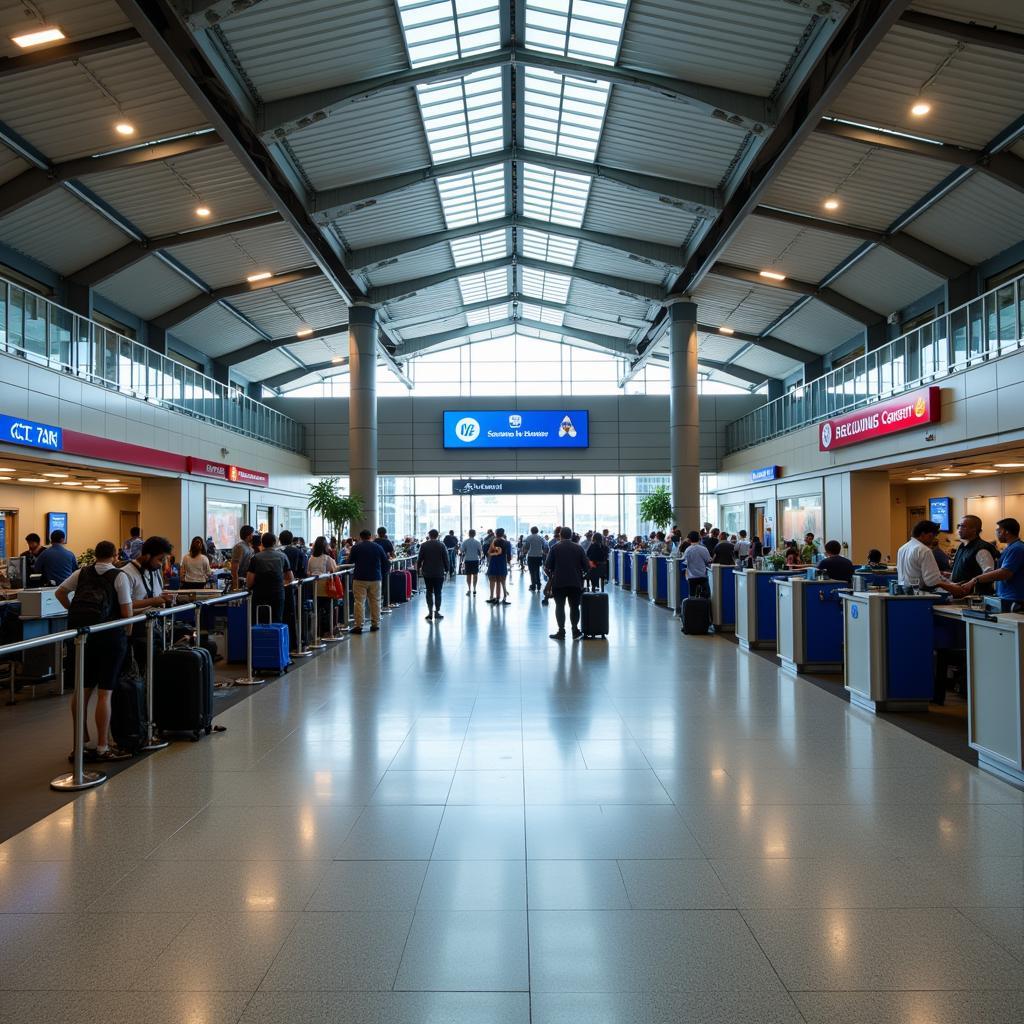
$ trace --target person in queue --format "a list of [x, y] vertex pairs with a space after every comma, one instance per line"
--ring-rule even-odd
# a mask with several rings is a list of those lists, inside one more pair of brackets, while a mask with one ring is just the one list
[[851, 560], [842, 555], [842, 546], [839, 541], [831, 540], [825, 544], [825, 557], [817, 565], [818, 571], [830, 579], [850, 584], [853, 578], [855, 568]]
[[913, 527], [911, 539], [901, 546], [897, 554], [897, 577], [899, 585], [932, 591], [939, 589], [943, 590], [958, 598], [962, 597], [967, 591], [958, 584], [947, 581], [942, 575], [934, 557], [932, 545], [939, 532], [940, 528], [938, 524], [929, 520], [921, 520]]
[[385, 526], [380, 526], [377, 531], [377, 537], [376, 542], [383, 550], [389, 559], [393, 559], [396, 553], [394, 545], [388, 536], [388, 532]]
[[466, 538], [462, 541], [461, 548], [463, 556], [463, 570], [466, 578], [467, 596], [476, 594], [480, 562], [483, 550], [480, 542], [476, 537], [476, 530], [471, 528]]
[[50, 546], [38, 554], [34, 566], [34, 573], [42, 577], [43, 585], [60, 586], [78, 567], [77, 557], [65, 546], [66, 534], [61, 530], [53, 530], [50, 535]]
[[386, 579], [390, 569], [389, 559], [384, 549], [367, 528], [360, 532], [360, 540], [353, 545], [346, 559], [346, 564], [354, 565], [353, 582], [355, 620], [351, 632], [355, 634], [362, 634], [366, 602], [369, 601], [371, 632], [380, 630], [381, 580]]
[[212, 571], [209, 558], [205, 550], [206, 546], [203, 540], [199, 535], [192, 538], [188, 553], [182, 558], [180, 570], [180, 581], [183, 588], [203, 588], [207, 587]]
[[26, 561], [25, 582], [35, 571], [35, 565], [39, 556], [45, 549], [42, 545], [40, 535], [33, 532], [24, 537], [27, 545], [27, 549], [20, 554]]
[[[994, 569], [999, 561], [999, 552], [995, 546], [981, 537], [983, 522], [978, 516], [968, 514], [961, 517], [957, 529], [961, 543], [955, 551], [950, 574], [951, 581], [963, 585]], [[994, 583], [986, 581], [976, 586], [973, 592], [980, 595], [991, 595], [994, 591]]]
[[444, 581], [451, 567], [449, 549], [439, 538], [437, 529], [431, 529], [428, 533], [428, 539], [421, 544], [417, 553], [416, 570], [425, 585], [427, 612], [426, 621], [440, 620], [444, 618], [440, 610]]
[[751, 544], [747, 537], [747, 531], [742, 529], [738, 533], [738, 538], [735, 544], [735, 557], [745, 564], [745, 560], [751, 555]]
[[[137, 615], [150, 609], [163, 608], [174, 601], [174, 594], [164, 590], [163, 565], [166, 558], [171, 554], [172, 548], [170, 541], [163, 537], [153, 536], [145, 540], [137, 558], [124, 565], [122, 569], [131, 586], [132, 614]], [[143, 666], [146, 661], [146, 629], [144, 623], [136, 623], [132, 628], [131, 638], [137, 662]]]
[[278, 623], [285, 621], [285, 587], [294, 582], [295, 576], [283, 551], [277, 547], [277, 536], [269, 531], [261, 535], [262, 549], [250, 559], [246, 576], [247, 585], [252, 593], [251, 605], [253, 622], [258, 621], [258, 609], [262, 606], [269, 606], [271, 613], [271, 622]]
[[714, 564], [730, 566], [735, 565], [735, 557], [736, 551], [734, 543], [730, 540], [729, 535], [721, 532], [719, 541], [712, 553], [712, 559]]
[[708, 582], [708, 568], [712, 563], [713, 557], [706, 544], [701, 543], [700, 534], [692, 530], [687, 536], [689, 543], [681, 556], [685, 569], [685, 576], [687, 583], [689, 596], [707, 598], [711, 594]]
[[306, 576], [308, 557], [298, 543], [292, 532], [288, 530], [282, 530], [279, 538], [280, 550], [284, 554], [295, 577], [302, 578]]
[[526, 563], [530, 576], [530, 592], [543, 590], [540, 574], [541, 566], [543, 565], [548, 546], [541, 535], [537, 526], [532, 526], [524, 541], [524, 549], [526, 557]]
[[581, 546], [572, 540], [572, 530], [564, 527], [555, 530], [555, 541], [549, 549], [545, 562], [545, 569], [550, 579], [554, 601], [557, 630], [549, 638], [558, 641], [565, 639], [565, 602], [569, 603], [569, 616], [573, 639], [578, 640], [583, 635], [579, 627], [581, 598], [585, 577], [589, 567], [587, 558]]
[[246, 577], [248, 563], [252, 555], [252, 550], [249, 542], [255, 530], [249, 525], [243, 525], [239, 532], [239, 539], [233, 546], [230, 557], [231, 585], [231, 590], [238, 590]]
[[[90, 634], [85, 649], [84, 710], [85, 761], [118, 761], [130, 758], [131, 754], [110, 746], [109, 739], [113, 688], [118, 679], [127, 650], [128, 637], [125, 629], [118, 628]], [[132, 612], [131, 584], [125, 574], [113, 565], [117, 550], [112, 541], [100, 541], [94, 548], [95, 561], [93, 565], [77, 569], [61, 583], [56, 592], [57, 599], [68, 612], [69, 627], [95, 626], [105, 622], [131, 618]], [[95, 689], [97, 697], [94, 717], [95, 733], [94, 740], [88, 728], [88, 707]], [[74, 696], [71, 702], [72, 722], [77, 712]], [[68, 760], [75, 760], [73, 751]]]
[[951, 561], [946, 552], [940, 547], [938, 535], [932, 541], [930, 545], [932, 549], [933, 556], [940, 571], [945, 575], [949, 575], [951, 571]]
[[601, 534], [595, 532], [586, 550], [589, 569], [587, 580], [590, 591], [597, 592], [604, 589], [604, 582], [608, 576], [609, 553]]
[[[338, 568], [336, 561], [329, 553], [328, 542], [325, 536], [317, 536], [307, 563], [307, 571], [311, 577], [336, 572]], [[330, 635], [332, 626], [331, 604], [333, 599], [327, 589], [328, 580], [318, 580], [316, 586], [316, 605], [319, 622], [319, 635]]]
[[449, 562], [449, 570], [448, 574], [453, 580], [456, 575], [459, 546], [458, 540], [453, 529], [450, 529], [442, 542], [448, 554]]
[[505, 536], [505, 528], [497, 528], [487, 552], [488, 559], [487, 572], [491, 597], [488, 598], [488, 603], [495, 605], [510, 605], [508, 598], [507, 579], [511, 546]]
[[867, 559], [865, 564], [859, 567], [858, 572], [884, 571], [889, 568], [886, 562], [882, 561], [882, 552], [878, 549], [870, 549], [867, 553]]
[[969, 594], [982, 585], [994, 582], [996, 586], [996, 596], [1001, 600], [1003, 611], [1024, 611], [1024, 543], [1021, 539], [1019, 521], [1013, 518], [1005, 518], [996, 523], [996, 538], [1004, 547], [999, 559], [998, 567], [979, 575], [964, 585], [964, 591]]
[[130, 561], [137, 557], [142, 548], [143, 540], [141, 534], [141, 530], [139, 526], [131, 526], [129, 533], [129, 537], [125, 541], [121, 550], [121, 556], [124, 561]]

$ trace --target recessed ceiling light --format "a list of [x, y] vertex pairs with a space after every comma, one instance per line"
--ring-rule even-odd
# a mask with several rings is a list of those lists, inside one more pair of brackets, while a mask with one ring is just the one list
[[786, 275], [777, 272], [766, 270], [759, 271], [759, 276], [772, 280], [779, 281], [783, 281], [786, 279]]
[[86, 484], [82, 486], [84, 489], [97, 490], [102, 489], [100, 484]]
[[995, 474], [998, 472], [994, 469], [971, 469], [970, 473], [978, 475], [990, 475]]
[[962, 472], [943, 472], [935, 474], [936, 477], [944, 479], [954, 478], [958, 478], [966, 476], [966, 474]]
[[25, 478], [18, 478], [19, 482], [34, 483], [48, 483], [49, 481], [44, 478], [38, 477], [29, 477]]
[[726, 326], [719, 326], [719, 333], [726, 335], [734, 335], [734, 329]]
[[909, 482], [923, 482], [929, 480], [930, 478], [926, 476], [910, 476], [907, 478]]
[[50, 27], [12, 37], [12, 41], [20, 48], [25, 49], [66, 38], [64, 33], [58, 27]]
[[134, 125], [126, 121], [120, 121], [115, 124], [114, 129], [120, 136], [129, 137], [136, 135], [136, 129]]
[[273, 276], [271, 272], [263, 271], [247, 276], [247, 280], [249, 283], [253, 283], [268, 279]]
[[48, 477], [55, 478], [64, 479], [68, 478], [69, 474], [65, 473], [57, 472], [48, 472], [41, 475]]
[[823, 205], [826, 210], [830, 211], [834, 211], [838, 209], [840, 205], [839, 199], [835, 197], [830, 197], [824, 201]]
[[67, 480], [61, 482], [61, 486], [70, 487], [79, 487], [84, 485], [79, 481], [75, 481]]
[[97, 478], [97, 483], [118, 484], [121, 482], [119, 478]]
[[14, 473], [18, 471], [11, 467], [0, 467], [0, 473]]
[[335, 357], [331, 360], [333, 364], [340, 364], [345, 362], [345, 357]]
[[301, 338], [309, 336], [313, 334], [313, 329], [309, 327], [301, 327], [296, 332], [296, 336]]
[[206, 218], [210, 216], [211, 212], [210, 208], [204, 205], [201, 205], [195, 208], [195, 215], [201, 218]]
[[1024, 463], [1015, 463], [995, 463], [994, 466], [998, 468], [1024, 468]]
[[910, 111], [913, 116], [922, 117], [927, 115], [931, 109], [931, 105], [927, 101], [920, 99], [914, 103], [910, 109]]

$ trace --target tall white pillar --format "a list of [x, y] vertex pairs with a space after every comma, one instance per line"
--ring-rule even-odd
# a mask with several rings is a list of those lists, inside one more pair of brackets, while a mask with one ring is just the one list
[[698, 374], [697, 306], [694, 302], [680, 299], [673, 302], [668, 308], [670, 323], [670, 453], [672, 501], [675, 520], [684, 533], [700, 528], [700, 452]]
[[354, 537], [364, 528], [373, 531], [377, 529], [378, 470], [376, 369], [377, 365], [377, 333], [376, 308], [365, 304], [356, 304], [349, 309], [350, 392], [349, 405], [349, 479], [350, 493], [361, 498], [364, 505], [364, 519], [351, 523], [351, 529]]

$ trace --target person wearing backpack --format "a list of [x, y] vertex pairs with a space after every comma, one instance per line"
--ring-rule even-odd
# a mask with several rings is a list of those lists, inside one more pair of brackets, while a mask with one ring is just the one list
[[[67, 609], [69, 628], [91, 626], [132, 616], [131, 585], [126, 575], [112, 564], [118, 551], [112, 541], [101, 541], [95, 547], [95, 564], [77, 569], [56, 589], [57, 600]], [[127, 630], [118, 628], [91, 634], [86, 643], [83, 687], [86, 717], [93, 691], [97, 691], [95, 714], [95, 743], [90, 737], [86, 718], [85, 737], [85, 758], [94, 761], [119, 761], [133, 756], [109, 745], [109, 730], [111, 715], [111, 694], [118, 679], [128, 646]], [[73, 722], [75, 713], [74, 698], [71, 703]]]

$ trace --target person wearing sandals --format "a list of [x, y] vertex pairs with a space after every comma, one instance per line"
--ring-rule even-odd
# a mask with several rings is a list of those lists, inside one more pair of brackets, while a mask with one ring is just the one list
[[498, 528], [492, 541], [487, 550], [488, 561], [487, 572], [491, 595], [487, 603], [509, 605], [507, 585], [506, 585], [510, 552], [510, 545], [505, 536], [504, 528]]

